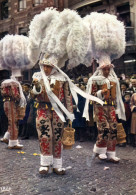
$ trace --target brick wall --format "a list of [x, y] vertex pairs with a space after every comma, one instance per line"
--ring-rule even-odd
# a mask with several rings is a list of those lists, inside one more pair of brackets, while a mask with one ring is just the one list
[[[7, 32], [10, 34], [14, 34], [19, 33], [19, 29], [28, 28], [28, 26], [30, 22], [34, 16], [34, 15], [38, 14], [47, 7], [55, 7], [54, 0], [43, 0], [43, 3], [37, 6], [34, 6], [33, 4], [34, 0], [26, 0], [26, 9], [19, 11], [19, 7], [18, 0], [8, 0], [8, 8], [9, 14], [8, 19], [0, 20], [0, 34], [5, 33], [3, 32]], [[59, 10], [63, 10], [64, 4], [63, 5], [63, 0], [59, 0], [58, 3], [58, 8]], [[3, 0], [0, 0], [0, 4], [2, 1]]]

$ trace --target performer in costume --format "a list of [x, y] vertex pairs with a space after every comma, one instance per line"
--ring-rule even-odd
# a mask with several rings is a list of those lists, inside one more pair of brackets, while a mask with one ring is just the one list
[[[22, 88], [19, 82], [12, 75], [11, 79], [7, 79], [1, 83], [1, 93], [3, 97], [4, 105], [4, 110], [6, 115], [8, 119], [8, 130], [5, 134], [1, 141], [7, 143], [9, 149], [22, 149], [23, 145], [19, 144], [18, 139], [18, 120], [23, 119], [25, 112], [25, 107], [21, 109], [19, 105], [21, 99], [21, 97], [24, 102], [25, 100], [25, 98], [23, 94]], [[13, 74], [13, 72], [16, 74], [16, 78], [17, 77], [21, 75], [17, 75], [18, 71], [16, 69], [16, 71], [12, 71]]]
[[[61, 145], [61, 139], [63, 131], [64, 126], [64, 122], [62, 121], [54, 110], [50, 101], [47, 94], [42, 77], [41, 72], [37, 73], [34, 73], [33, 77], [33, 81], [34, 85], [33, 92], [36, 96], [37, 101], [38, 105], [37, 109], [36, 126], [40, 143], [41, 157], [41, 166], [39, 170], [40, 174], [49, 172], [49, 165], [50, 167], [53, 163], [53, 171], [57, 174], [61, 174], [61, 175], [65, 174], [65, 170], [62, 166]], [[40, 61], [40, 65], [43, 66], [44, 72], [50, 84], [51, 90], [66, 107], [71, 114], [73, 112], [72, 99], [71, 92], [70, 94], [68, 82], [66, 81], [65, 77], [60, 74], [54, 67], [51, 61], [44, 59]]]
[[[109, 57], [107, 56], [103, 56], [99, 62], [100, 67], [98, 69], [94, 74], [89, 80], [88, 85], [89, 90], [91, 94], [96, 96], [105, 102], [103, 106], [97, 103], [94, 103], [94, 111], [95, 119], [97, 124], [98, 134], [97, 140], [93, 150], [93, 152], [97, 154], [99, 159], [104, 160], [106, 159], [112, 162], [117, 163], [118, 163], [120, 159], [116, 156], [115, 149], [116, 145], [117, 133], [117, 127], [116, 110], [115, 112], [116, 106], [116, 100], [121, 101], [121, 95], [120, 94], [119, 83], [114, 71], [113, 70], [113, 65], [112, 65]], [[124, 111], [123, 103], [121, 102], [122, 103], [122, 108]], [[125, 120], [125, 115], [124, 118]]]
[[7, 115], [8, 119], [8, 130], [5, 134], [3, 139], [1, 141], [8, 143], [8, 148], [11, 149], [22, 149], [23, 145], [20, 145], [18, 141], [18, 121], [19, 119], [23, 119], [25, 114], [26, 100], [23, 93], [22, 88], [17, 78], [21, 76], [21, 70], [32, 68], [34, 64], [32, 64], [27, 55], [27, 48], [29, 40], [28, 37], [26, 37], [22, 35], [6, 35], [0, 42], [0, 47], [1, 51], [0, 56], [0, 68], [10, 70], [12, 74], [11, 75], [10, 79], [8, 79], [2, 82], [1, 86], [2, 90], [2, 95], [3, 97], [5, 114]]
[[[92, 47], [92, 54], [90, 49], [88, 52], [88, 55], [92, 55], [93, 58], [98, 60], [99, 66], [94, 74], [90, 78], [88, 82], [87, 88], [87, 92], [94, 95], [105, 102], [103, 106], [102, 106], [94, 102], [94, 116], [97, 123], [98, 133], [98, 137], [95, 145], [94, 146], [93, 152], [97, 155], [99, 159], [104, 160], [106, 159], [115, 163], [119, 162], [120, 158], [116, 157], [115, 145], [116, 146], [117, 129], [117, 125], [116, 114], [117, 114], [119, 119], [126, 120], [125, 113], [124, 105], [121, 96], [120, 87], [118, 79], [113, 69], [114, 66], [112, 65], [111, 61], [120, 57], [125, 51], [125, 28], [122, 22], [118, 21], [116, 17], [112, 15], [108, 14], [96, 13], [92, 13], [84, 18], [84, 19], [90, 26], [92, 45], [90, 44], [91, 49]], [[83, 116], [89, 121], [89, 115], [88, 111], [89, 105], [89, 100], [87, 100], [85, 106]], [[86, 58], [87, 61], [90, 58]]]

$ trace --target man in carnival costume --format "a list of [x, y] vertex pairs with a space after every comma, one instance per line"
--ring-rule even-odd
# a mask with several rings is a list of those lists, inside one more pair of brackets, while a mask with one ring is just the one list
[[[92, 44], [93, 42], [93, 56], [95, 56], [95, 59], [98, 59], [99, 66], [96, 71], [88, 81], [87, 90], [88, 93], [94, 95], [105, 102], [103, 106], [97, 103], [94, 103], [94, 116], [97, 124], [98, 132], [98, 137], [95, 145], [93, 151], [98, 158], [102, 160], [107, 160], [116, 163], [118, 163], [120, 159], [116, 155], [115, 146], [116, 148], [117, 130], [117, 124], [116, 113], [119, 119], [126, 120], [124, 105], [122, 101], [119, 82], [117, 77], [113, 69], [114, 65], [111, 63], [111, 59], [119, 58], [123, 54], [125, 50], [125, 32], [123, 24], [117, 20], [115, 16], [107, 14], [93, 13], [85, 18], [90, 24], [92, 31], [93, 38]], [[89, 102], [87, 99], [83, 115], [89, 121], [88, 106]], [[113, 27], [114, 24], [114, 31], [110, 31]], [[101, 20], [98, 19], [101, 18]]]
[[[119, 109], [118, 112], [122, 112], [123, 119], [125, 120], [124, 109], [121, 97], [118, 79], [113, 69], [113, 65], [112, 65], [110, 60], [109, 57], [103, 56], [99, 62], [100, 67], [97, 70], [94, 74], [90, 79], [88, 83], [88, 89], [91, 93], [92, 94], [96, 96], [105, 102], [103, 106], [99, 105], [101, 104], [94, 103], [94, 107], [95, 119], [97, 124], [98, 132], [98, 137], [96, 143], [94, 147], [93, 152], [97, 154], [99, 159], [104, 160], [106, 159], [115, 163], [118, 163], [120, 159], [117, 157], [115, 151], [117, 135], [117, 123], [115, 107], [120, 107], [120, 111]], [[115, 104], [120, 104], [118, 105]]]
[[[25, 101], [25, 98], [23, 94], [22, 88], [19, 82], [16, 80], [21, 75], [16, 73], [18, 72], [16, 69], [16, 71], [12, 71], [12, 73], [11, 79], [7, 79], [1, 83], [1, 93], [3, 97], [4, 105], [4, 110], [6, 115], [8, 119], [8, 129], [4, 136], [0, 141], [8, 144], [8, 149], [22, 149], [23, 145], [19, 144], [18, 139], [18, 120], [23, 118], [24, 116], [21, 118], [19, 108], [20, 108], [19, 103], [21, 100]], [[23, 112], [24, 108], [20, 111]], [[15, 73], [14, 75], [13, 72]], [[16, 79], [14, 78], [16, 77]], [[25, 106], [24, 107], [25, 109]]]
[[[61, 139], [64, 126], [64, 119], [63, 117], [57, 108], [57, 114], [54, 110], [54, 107], [51, 105], [55, 103], [55, 102], [51, 104], [52, 98], [51, 100], [48, 96], [49, 92], [47, 92], [44, 85], [44, 81], [42, 78], [42, 74], [40, 71], [39, 73], [35, 73], [33, 76], [33, 81], [34, 85], [33, 92], [36, 96], [37, 102], [38, 103], [37, 108], [37, 112], [36, 125], [39, 139], [40, 143], [41, 157], [41, 166], [39, 170], [40, 174], [44, 173], [46, 174], [49, 170], [49, 166], [53, 164], [53, 171], [57, 174], [61, 174], [61, 175], [65, 174], [65, 170], [62, 166], [61, 145]], [[55, 63], [51, 60], [53, 59], [47, 59], [45, 58], [39, 62], [42, 69], [44, 72], [46, 80], [46, 86], [51, 87], [51, 93], [56, 95], [59, 100], [65, 105], [69, 112], [69, 115], [71, 115], [71, 121], [73, 116], [71, 113], [73, 112], [72, 99], [71, 92], [70, 94], [68, 83], [65, 78], [65, 77], [60, 74], [53, 65]]]
[[6, 115], [8, 119], [8, 129], [1, 141], [7, 143], [8, 145], [8, 149], [22, 149], [23, 145], [19, 144], [18, 139], [18, 120], [19, 120], [23, 119], [25, 114], [26, 100], [21, 86], [18, 80], [19, 77], [21, 77], [21, 69], [25, 69], [33, 67], [32, 66], [27, 56], [27, 50], [26, 50], [28, 43], [28, 38], [24, 36], [20, 35], [6, 35], [0, 42], [1, 53], [0, 58], [0, 68], [3, 69], [11, 70], [11, 75], [10, 79], [8, 79], [4, 80], [1, 84], [1, 93], [3, 97], [4, 105], [4, 110]]

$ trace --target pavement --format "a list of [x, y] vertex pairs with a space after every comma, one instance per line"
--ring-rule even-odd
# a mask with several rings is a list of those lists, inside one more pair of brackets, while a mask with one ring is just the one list
[[[117, 147], [117, 156], [121, 158], [120, 164], [116, 164], [100, 161], [98, 158], [92, 159], [92, 151], [94, 143], [89, 141], [83, 142], [76, 142], [76, 143], [71, 150], [63, 150], [63, 165], [67, 170], [66, 175], [62, 176], [58, 176], [51, 172], [51, 168], [48, 176], [41, 176], [38, 171], [39, 169], [40, 158], [39, 143], [37, 139], [32, 139], [28, 140], [22, 140], [21, 142], [24, 146], [22, 151], [15, 150], [11, 150], [7, 149], [7, 145], [3, 143], [0, 143], [0, 194], [9, 195], [75, 195], [136, 195], [136, 149], [132, 147], [128, 146], [123, 148]], [[82, 147], [75, 148], [80, 145]]]

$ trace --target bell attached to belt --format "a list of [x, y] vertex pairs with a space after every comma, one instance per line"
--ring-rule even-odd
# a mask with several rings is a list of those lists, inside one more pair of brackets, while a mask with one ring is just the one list
[[48, 105], [46, 103], [45, 108], [48, 109]]
[[52, 106], [51, 110], [54, 111], [54, 108]]
[[92, 105], [92, 101], [90, 101], [90, 105]]
[[40, 103], [35, 102], [34, 105], [35, 108], [38, 108], [39, 104]]
[[114, 106], [114, 102], [112, 100], [112, 106]]
[[107, 104], [107, 102], [106, 99], [104, 104], [108, 105]]

